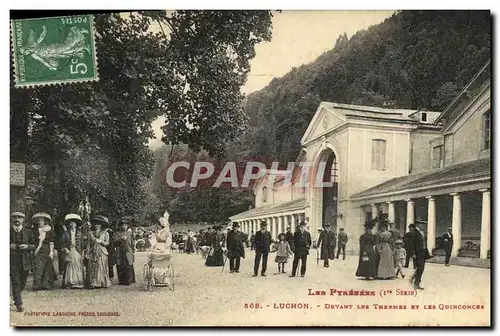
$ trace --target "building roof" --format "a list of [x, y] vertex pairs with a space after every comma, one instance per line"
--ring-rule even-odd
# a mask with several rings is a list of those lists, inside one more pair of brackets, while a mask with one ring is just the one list
[[[392, 120], [396, 120], [414, 122], [419, 122], [409, 116], [420, 111], [420, 110], [399, 109], [391, 108], [384, 108], [378, 107], [357, 105], [326, 102], [320, 103], [327, 108], [334, 109], [347, 117], [362, 117], [375, 119]], [[438, 113], [440, 112], [424, 111], [430, 113]]]
[[363, 198], [401, 191], [417, 187], [421, 187], [440, 184], [462, 180], [466, 183], [467, 179], [485, 177], [489, 177], [491, 172], [491, 162], [490, 158], [483, 159], [465, 162], [421, 173], [408, 175], [391, 179], [376, 186], [355, 194], [351, 196], [351, 199]]
[[304, 198], [282, 203], [268, 205], [252, 209], [238, 214], [229, 218], [232, 220], [239, 220], [243, 219], [259, 217], [263, 217], [269, 215], [299, 210], [305, 209], [306, 203]]
[[436, 122], [440, 121], [443, 118], [448, 118], [447, 122], [449, 123], [456, 115], [458, 112], [456, 111], [461, 111], [468, 100], [478, 93], [477, 92], [483, 84], [491, 80], [491, 60], [488, 60], [476, 74], [462, 90], [457, 95], [448, 105], [444, 110], [440, 116], [436, 120]]

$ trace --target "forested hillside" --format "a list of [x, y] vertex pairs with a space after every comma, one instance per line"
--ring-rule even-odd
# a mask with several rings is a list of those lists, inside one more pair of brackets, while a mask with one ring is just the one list
[[267, 87], [248, 96], [245, 107], [249, 120], [247, 131], [239, 140], [237, 146], [243, 155], [249, 157], [268, 157], [284, 163], [295, 160], [301, 148], [300, 140], [321, 101], [414, 109], [424, 108], [441, 111], [458, 91], [490, 57], [491, 37], [491, 17], [489, 11], [403, 11], [395, 14], [380, 24], [358, 32], [348, 40], [346, 35], [339, 36], [336, 42], [332, 41], [332, 50], [325, 53], [312, 63], [295, 68], [283, 77], [273, 79]]
[[[300, 140], [321, 101], [414, 109], [442, 110], [490, 56], [490, 41], [491, 17], [488, 11], [420, 11], [416, 12], [399, 12], [378, 25], [357, 33], [349, 39], [345, 34], [332, 41], [332, 50], [325, 53], [312, 63], [293, 69], [283, 77], [273, 79], [267, 87], [248, 96], [243, 103], [248, 121], [245, 132], [227, 146], [226, 161], [244, 161], [252, 159], [269, 161], [276, 160], [284, 164], [295, 160], [301, 148]], [[205, 153], [197, 153], [182, 145], [175, 147], [171, 157], [166, 159], [169, 149], [165, 147], [156, 151], [157, 163], [156, 171], [159, 177], [156, 183], [156, 190], [163, 207], [171, 210], [173, 222], [221, 222], [231, 216], [247, 209], [253, 202], [251, 190], [235, 190], [224, 188], [191, 188], [175, 189], [167, 187], [164, 180], [166, 169], [171, 162], [182, 160], [193, 162], [197, 159], [208, 160]]]

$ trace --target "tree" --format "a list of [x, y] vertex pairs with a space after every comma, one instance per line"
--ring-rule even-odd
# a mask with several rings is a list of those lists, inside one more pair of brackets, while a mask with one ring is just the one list
[[[181, 11], [170, 13], [149, 11], [139, 13], [98, 15], [95, 19], [96, 39], [100, 81], [57, 86], [45, 86], [32, 89], [14, 89], [11, 84], [11, 118], [12, 158], [28, 163], [30, 191], [35, 202], [35, 207], [49, 211], [55, 209], [62, 215], [75, 209], [79, 200], [88, 195], [95, 211], [117, 216], [140, 213], [146, 204], [144, 183], [151, 177], [153, 157], [146, 144], [153, 135], [150, 123], [162, 114], [167, 116], [169, 133], [165, 135], [166, 142], [177, 143], [182, 141], [194, 148], [203, 147], [215, 154], [220, 154], [223, 144], [233, 137], [241, 119], [239, 87], [244, 83], [248, 69], [248, 61], [254, 55], [253, 46], [261, 40], [270, 38], [271, 14], [266, 11], [237, 12]], [[158, 21], [170, 27], [169, 35], [153, 28], [153, 23]]]

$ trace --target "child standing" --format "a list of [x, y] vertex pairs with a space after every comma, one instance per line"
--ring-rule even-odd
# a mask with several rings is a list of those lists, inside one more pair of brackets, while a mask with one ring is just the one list
[[279, 241], [273, 246], [272, 252], [277, 252], [275, 260], [276, 263], [278, 263], [278, 272], [285, 273], [285, 263], [287, 263], [288, 259], [289, 256], [293, 253], [288, 242], [285, 240], [285, 236], [282, 232], [278, 237]]
[[402, 277], [404, 280], [405, 276], [403, 266], [405, 264], [406, 256], [406, 251], [403, 247], [403, 241], [401, 240], [396, 240], [395, 245], [394, 253], [394, 257], [396, 272], [396, 278], [400, 272]]

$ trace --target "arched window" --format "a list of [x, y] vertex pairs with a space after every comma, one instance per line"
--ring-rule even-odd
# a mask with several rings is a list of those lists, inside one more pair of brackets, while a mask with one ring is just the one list
[[262, 203], [266, 203], [267, 201], [267, 188], [265, 185], [262, 189]]
[[372, 170], [375, 170], [384, 171], [386, 167], [385, 168], [386, 154], [386, 141], [381, 139], [373, 139], [372, 142]]

